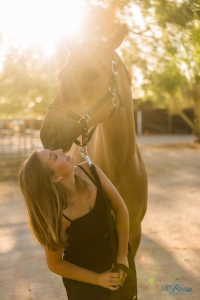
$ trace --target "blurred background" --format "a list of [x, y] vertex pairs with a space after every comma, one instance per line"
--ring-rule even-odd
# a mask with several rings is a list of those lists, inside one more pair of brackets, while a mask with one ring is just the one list
[[[195, 141], [200, 142], [200, 5], [199, 0], [129, 0], [107, 0], [103, 1], [75, 0], [71, 1], [65, 0], [0, 0], [0, 153], [2, 158], [0, 166], [2, 169], [6, 155], [18, 152], [22, 155], [34, 147], [40, 146], [39, 135], [39, 130], [48, 106], [55, 98], [58, 86], [57, 74], [64, 64], [67, 53], [63, 45], [64, 38], [73, 38], [78, 41], [90, 37], [105, 39], [123, 24], [126, 23], [128, 27], [128, 34], [122, 46], [117, 50], [133, 76], [132, 81], [132, 87], [136, 128], [138, 136], [157, 134], [193, 134]], [[15, 164], [15, 158], [11, 164]]]
[[[149, 193], [148, 210], [143, 222], [143, 232], [141, 244], [136, 259], [139, 300], [169, 300], [169, 293], [161, 289], [164, 285], [177, 283], [184, 287], [192, 288], [192, 292], [188, 297], [184, 293], [184, 299], [198, 300], [200, 292], [200, 247], [199, 236], [200, 220], [199, 216], [200, 140], [200, 0], [107, 0], [103, 1], [75, 0], [0, 0], [0, 193], [0, 280], [1, 300], [65, 300], [66, 296], [60, 277], [48, 271], [45, 263], [43, 250], [33, 241], [28, 230], [23, 201], [17, 182], [17, 175], [20, 164], [32, 150], [41, 147], [39, 131], [48, 106], [55, 98], [58, 87], [57, 74], [65, 63], [67, 53], [62, 42], [67, 38], [79, 40], [92, 37], [106, 39], [123, 24], [127, 23], [128, 31], [126, 39], [117, 51], [122, 58], [132, 75], [132, 90], [137, 140], [147, 170], [149, 185]], [[172, 296], [174, 300], [180, 300], [180, 294]]]

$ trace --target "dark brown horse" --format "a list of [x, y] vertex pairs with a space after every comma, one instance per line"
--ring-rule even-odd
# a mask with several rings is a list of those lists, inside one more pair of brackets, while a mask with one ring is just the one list
[[[41, 140], [45, 148], [53, 149], [62, 148], [65, 152], [69, 151], [70, 155], [76, 157], [78, 163], [82, 161], [79, 149], [77, 145], [72, 145], [74, 140], [81, 135], [81, 128], [79, 123], [69, 113], [83, 115], [93, 111], [92, 116], [87, 122], [88, 129], [98, 124], [97, 128], [91, 140], [88, 145], [88, 151], [93, 163], [97, 164], [101, 168], [116, 187], [123, 198], [128, 208], [130, 217], [130, 242], [135, 255], [140, 242], [141, 234], [141, 223], [146, 211], [147, 203], [147, 178], [144, 164], [137, 146], [134, 119], [130, 76], [122, 61], [114, 50], [120, 46], [126, 35], [126, 26], [123, 26], [104, 42], [97, 40], [86, 40], [80, 43], [72, 42], [66, 46], [70, 52], [67, 63], [59, 74], [60, 86], [57, 96], [46, 116], [41, 129]], [[116, 85], [111, 84], [113, 72], [115, 75]], [[106, 100], [97, 107], [100, 99]], [[122, 100], [119, 97], [119, 92], [121, 95]], [[110, 95], [108, 92], [110, 86]]]

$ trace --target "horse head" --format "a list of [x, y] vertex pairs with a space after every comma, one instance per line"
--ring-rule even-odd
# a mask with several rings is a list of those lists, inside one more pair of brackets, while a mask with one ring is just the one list
[[87, 120], [87, 125], [88, 129], [100, 123], [109, 118], [111, 111], [112, 104], [108, 95], [109, 101], [104, 101], [103, 105], [98, 109], [94, 109], [100, 99], [107, 95], [110, 86], [111, 76], [111, 69], [116, 66], [111, 65], [110, 53], [119, 47], [124, 39], [128, 28], [124, 25], [119, 29], [105, 41], [91, 39], [85, 40], [80, 43], [73, 40], [67, 42], [66, 47], [69, 53], [66, 64], [63, 69], [59, 72], [58, 77], [60, 84], [57, 95], [48, 112], [44, 120], [40, 133], [41, 140], [44, 147], [52, 150], [62, 148], [65, 152], [70, 149], [75, 139], [81, 135], [81, 126], [75, 116], [85, 116], [90, 112], [95, 111], [91, 119]]

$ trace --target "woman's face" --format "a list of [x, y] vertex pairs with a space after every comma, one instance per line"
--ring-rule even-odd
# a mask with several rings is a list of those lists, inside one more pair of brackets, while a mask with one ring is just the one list
[[69, 175], [69, 173], [70, 173], [74, 171], [74, 167], [76, 162], [75, 158], [68, 156], [65, 153], [64, 154], [62, 149], [59, 149], [52, 151], [48, 149], [38, 150], [38, 154], [40, 158], [45, 164], [49, 166], [49, 168], [53, 170], [55, 176], [61, 176], [63, 177]]

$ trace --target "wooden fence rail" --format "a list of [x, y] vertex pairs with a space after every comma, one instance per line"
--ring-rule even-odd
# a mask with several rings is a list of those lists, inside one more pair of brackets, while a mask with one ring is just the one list
[[30, 153], [34, 150], [42, 147], [39, 137], [39, 128], [37, 120], [29, 120], [28, 122], [24, 120], [8, 120], [4, 121], [0, 121], [0, 180], [10, 178], [16, 178], [18, 171], [20, 165]]
[[[39, 133], [42, 122], [41, 120], [0, 120], [0, 179], [10, 177], [16, 177], [21, 162], [35, 149], [43, 148], [39, 137]], [[191, 133], [191, 129], [178, 115], [170, 116], [166, 110], [144, 109], [139, 111], [135, 111], [135, 124], [138, 135], [147, 134], [167, 134], [179, 133], [177, 134]], [[193, 118], [193, 110], [187, 110], [186, 112], [191, 121]]]

